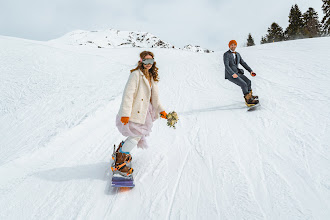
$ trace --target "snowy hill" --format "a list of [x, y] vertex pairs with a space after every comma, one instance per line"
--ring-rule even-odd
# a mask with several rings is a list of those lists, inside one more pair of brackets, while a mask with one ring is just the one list
[[259, 219], [330, 219], [330, 81], [328, 67], [330, 44], [330, 38], [320, 38], [291, 41], [238, 49], [244, 59], [258, 75], [252, 79], [254, 92], [260, 96], [261, 108], [255, 111], [247, 111], [239, 88], [224, 79], [223, 51], [208, 54], [187, 52], [181, 50], [152, 48], [159, 68], [160, 80], [159, 87], [161, 100], [167, 111], [177, 110], [180, 120], [176, 130], [168, 128], [164, 120], [156, 121], [151, 135], [148, 139], [150, 148], [146, 150], [134, 149], [132, 153], [136, 187], [129, 192], [111, 188], [109, 166], [113, 144], [118, 144], [123, 138], [115, 127], [115, 117], [118, 111], [123, 90], [131, 69], [136, 65], [141, 48], [102, 49], [74, 46], [63, 47], [63, 43], [33, 41], [7, 37], [0, 37], [0, 174], [0, 219]]
[[[78, 30], [68, 33], [62, 37], [49, 41], [57, 44], [62, 43], [68, 45], [78, 45], [90, 48], [122, 48], [126, 47], [131, 48], [131, 47], [144, 48], [163, 48], [180, 49], [169, 43], [164, 41], [152, 34], [147, 32], [133, 31], [123, 31], [112, 29], [107, 30], [87, 31], [82, 30]], [[199, 46], [187, 45], [182, 49], [189, 51], [203, 53], [209, 53], [214, 51], [203, 48]]]
[[203, 53], [208, 53], [213, 52], [215, 51], [211, 51], [207, 49], [205, 49], [199, 46], [194, 46], [189, 44], [185, 46], [184, 45], [183, 50], [184, 50], [196, 52]]

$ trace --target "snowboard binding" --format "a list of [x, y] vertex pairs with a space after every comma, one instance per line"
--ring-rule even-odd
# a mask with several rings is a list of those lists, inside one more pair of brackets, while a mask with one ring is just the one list
[[133, 172], [133, 168], [131, 168], [131, 164], [132, 156], [129, 154], [123, 153], [121, 150], [122, 147], [124, 143], [123, 140], [119, 145], [117, 149], [116, 151], [115, 149], [115, 144], [112, 156], [113, 162], [111, 166], [111, 169], [114, 175], [117, 174], [124, 177], [131, 177]]
[[[245, 104], [249, 107], [251, 107], [257, 105], [259, 102], [259, 100], [253, 98], [252, 94], [252, 90], [251, 89], [250, 93], [249, 93], [244, 96], [245, 102]], [[257, 97], [256, 95], [255, 97]]]
[[258, 96], [254, 96], [252, 90], [248, 93], [251, 94], [252, 99], [257, 100], [258, 100]]

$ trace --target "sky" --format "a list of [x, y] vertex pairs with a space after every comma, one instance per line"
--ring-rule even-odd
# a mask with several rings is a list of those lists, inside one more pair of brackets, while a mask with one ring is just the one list
[[228, 42], [234, 38], [238, 43], [238, 47], [243, 47], [250, 32], [256, 44], [260, 43], [261, 36], [265, 35], [272, 22], [277, 22], [283, 29], [287, 28], [289, 11], [292, 5], [297, 4], [303, 13], [311, 6], [318, 12], [319, 20], [324, 16], [321, 8], [322, 0], [278, 0], [274, 1], [264, 0], [150, 0], [141, 1], [137, 0], [30, 0], [0, 0], [0, 35], [45, 41], [57, 38], [69, 32], [76, 30], [101, 30], [110, 28], [128, 31], [145, 31], [153, 34], [165, 41], [179, 47], [189, 44], [198, 45], [211, 50], [223, 50], [228, 48]]

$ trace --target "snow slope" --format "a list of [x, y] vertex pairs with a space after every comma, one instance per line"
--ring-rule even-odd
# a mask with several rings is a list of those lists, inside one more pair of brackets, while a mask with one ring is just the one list
[[0, 219], [323, 219], [330, 219], [330, 134], [330, 84], [328, 63], [330, 59], [330, 38], [320, 38], [291, 41], [237, 49], [258, 76], [252, 79], [254, 92], [259, 95], [262, 107], [255, 111], [246, 111], [240, 89], [224, 79], [223, 51], [207, 54], [165, 49], [152, 49], [160, 69], [160, 98], [167, 111], [177, 110], [180, 120], [176, 130], [168, 128], [164, 120], [156, 121], [151, 135], [148, 139], [150, 148], [146, 150], [134, 149], [132, 153], [136, 187], [129, 191], [111, 188], [109, 166], [113, 145], [124, 139], [116, 129], [114, 120], [120, 105], [122, 92], [131, 68], [136, 65], [141, 48], [99, 49], [66, 46], [0, 36], [0, 164]]
[[[59, 38], [49, 41], [50, 44], [54, 43], [56, 45], [60, 44], [78, 46], [92, 48], [129, 48], [133, 47], [144, 48], [161, 48], [180, 49], [169, 43], [162, 40], [156, 36], [148, 32], [134, 31], [124, 31], [113, 29], [107, 29], [105, 30], [98, 30], [92, 31], [78, 30], [70, 32]], [[188, 44], [181, 49], [183, 50], [201, 53], [210, 53], [214, 51], [203, 48], [199, 46], [195, 46]]]

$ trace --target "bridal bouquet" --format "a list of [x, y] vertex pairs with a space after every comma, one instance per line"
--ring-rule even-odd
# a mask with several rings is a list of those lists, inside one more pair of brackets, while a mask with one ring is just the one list
[[170, 127], [174, 127], [172, 128], [176, 129], [175, 125], [178, 121], [179, 119], [177, 113], [174, 111], [170, 112], [169, 112], [166, 117], [167, 119], [167, 125]]

